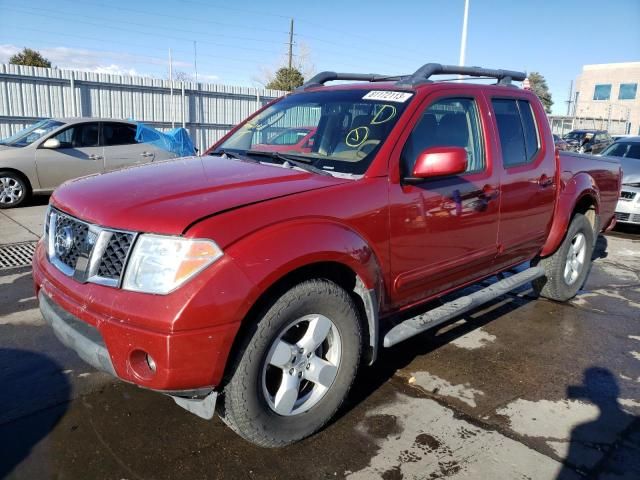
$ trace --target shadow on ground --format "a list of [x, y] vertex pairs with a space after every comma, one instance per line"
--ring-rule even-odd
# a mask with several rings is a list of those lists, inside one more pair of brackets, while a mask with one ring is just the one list
[[35, 445], [52, 431], [66, 411], [71, 395], [71, 386], [60, 365], [50, 358], [42, 354], [18, 349], [0, 348], [0, 437], [2, 445], [0, 456], [0, 478], [5, 478], [23, 460], [28, 456]]
[[635, 463], [638, 468], [637, 453], [640, 449], [640, 418], [625, 412], [621, 407], [619, 401], [620, 389], [614, 375], [607, 368], [591, 367], [584, 372], [583, 384], [578, 386], [568, 386], [567, 391], [567, 398], [590, 402], [599, 408], [599, 415], [595, 420], [581, 424], [573, 429], [571, 433], [569, 451], [563, 462], [564, 465], [556, 480], [564, 480], [575, 479], [575, 471], [589, 479], [602, 478], [609, 475], [621, 478], [633, 478], [624, 475], [631, 473], [630, 469], [634, 469], [632, 458], [636, 458]]

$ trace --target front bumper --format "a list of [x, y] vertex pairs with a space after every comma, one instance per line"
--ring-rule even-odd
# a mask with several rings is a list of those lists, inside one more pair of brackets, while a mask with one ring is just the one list
[[[40, 291], [38, 297], [41, 312], [45, 320], [52, 328], [57, 338], [66, 346], [73, 350], [88, 364], [101, 371], [117, 376], [107, 349], [102, 337], [97, 329], [75, 317], [54, 303], [47, 295]], [[179, 391], [159, 391], [172, 397], [179, 406], [205, 419], [211, 419], [214, 415], [217, 396], [217, 392], [210, 388]]]
[[[95, 284], [82, 284], [65, 275], [48, 262], [42, 243], [37, 248], [33, 263], [33, 278], [43, 314], [63, 343], [76, 351], [86, 362], [123, 380], [145, 388], [170, 393], [199, 393], [212, 390], [220, 384], [225, 370], [227, 359], [242, 319], [246, 313], [245, 298], [241, 295], [248, 287], [246, 277], [239, 276], [236, 268], [230, 260], [218, 262], [218, 270], [205, 272], [172, 294], [164, 296], [143, 294]], [[224, 282], [231, 282], [238, 290], [229, 288]], [[151, 365], [147, 357], [153, 360]]]
[[619, 223], [640, 224], [640, 188], [630, 187], [622, 185], [621, 196], [617, 204], [615, 211], [616, 220]]

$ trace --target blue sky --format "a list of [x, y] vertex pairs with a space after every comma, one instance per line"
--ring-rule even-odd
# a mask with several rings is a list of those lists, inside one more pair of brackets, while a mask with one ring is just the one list
[[[285, 60], [290, 16], [295, 19], [295, 53], [306, 69], [372, 72], [386, 74], [410, 73], [426, 62], [457, 63], [458, 59], [464, 0], [325, 1], [277, 0], [268, 1], [144, 0], [133, 1], [113, 0], [33, 0], [22, 3], [0, 0], [0, 62], [6, 61], [12, 52], [24, 46], [42, 50], [58, 67], [167, 77], [168, 50], [173, 49], [174, 69], [194, 77], [194, 50], [193, 41], [197, 41], [197, 63], [199, 80], [244, 85], [255, 85]], [[640, 61], [640, 0], [577, 1], [471, 0], [466, 64], [540, 72], [547, 78], [555, 101], [554, 113], [565, 113], [569, 86], [584, 64]]]

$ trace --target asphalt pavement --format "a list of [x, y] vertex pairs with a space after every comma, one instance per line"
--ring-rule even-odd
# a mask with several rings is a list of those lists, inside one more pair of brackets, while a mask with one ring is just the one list
[[[125, 384], [92, 369], [59, 343], [40, 316], [33, 293], [29, 266], [0, 270], [0, 478], [33, 479], [295, 478], [414, 479], [457, 478], [488, 479], [640, 479], [640, 232], [627, 229], [599, 237], [592, 272], [584, 289], [571, 303], [561, 304], [535, 298], [526, 288], [501, 298], [447, 326], [382, 351], [377, 364], [363, 368], [344, 408], [330, 425], [314, 436], [290, 447], [272, 450], [257, 448], [243, 441], [217, 419], [207, 422], [181, 409], [168, 397]], [[0, 212], [0, 245], [36, 240], [40, 234], [46, 199], [28, 207]]]

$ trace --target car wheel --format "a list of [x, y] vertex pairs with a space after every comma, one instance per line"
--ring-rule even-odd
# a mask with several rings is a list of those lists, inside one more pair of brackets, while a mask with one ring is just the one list
[[329, 421], [343, 402], [354, 380], [360, 359], [361, 345], [361, 329], [356, 306], [347, 292], [331, 281], [318, 279], [303, 282], [293, 287], [273, 303], [256, 325], [254, 333], [245, 341], [238, 359], [232, 367], [232, 375], [225, 388], [221, 417], [225, 423], [246, 440], [263, 447], [280, 447], [302, 439], [317, 431]]
[[7, 171], [0, 171], [0, 209], [14, 208], [22, 204], [29, 197], [29, 189], [27, 184], [21, 176], [13, 172]]
[[535, 280], [533, 284], [535, 291], [543, 297], [558, 301], [566, 301], [574, 297], [583, 285], [590, 270], [595, 238], [594, 228], [584, 215], [576, 214], [572, 220], [564, 240], [555, 253], [550, 256], [539, 260], [539, 264], [545, 269], [545, 276]]

